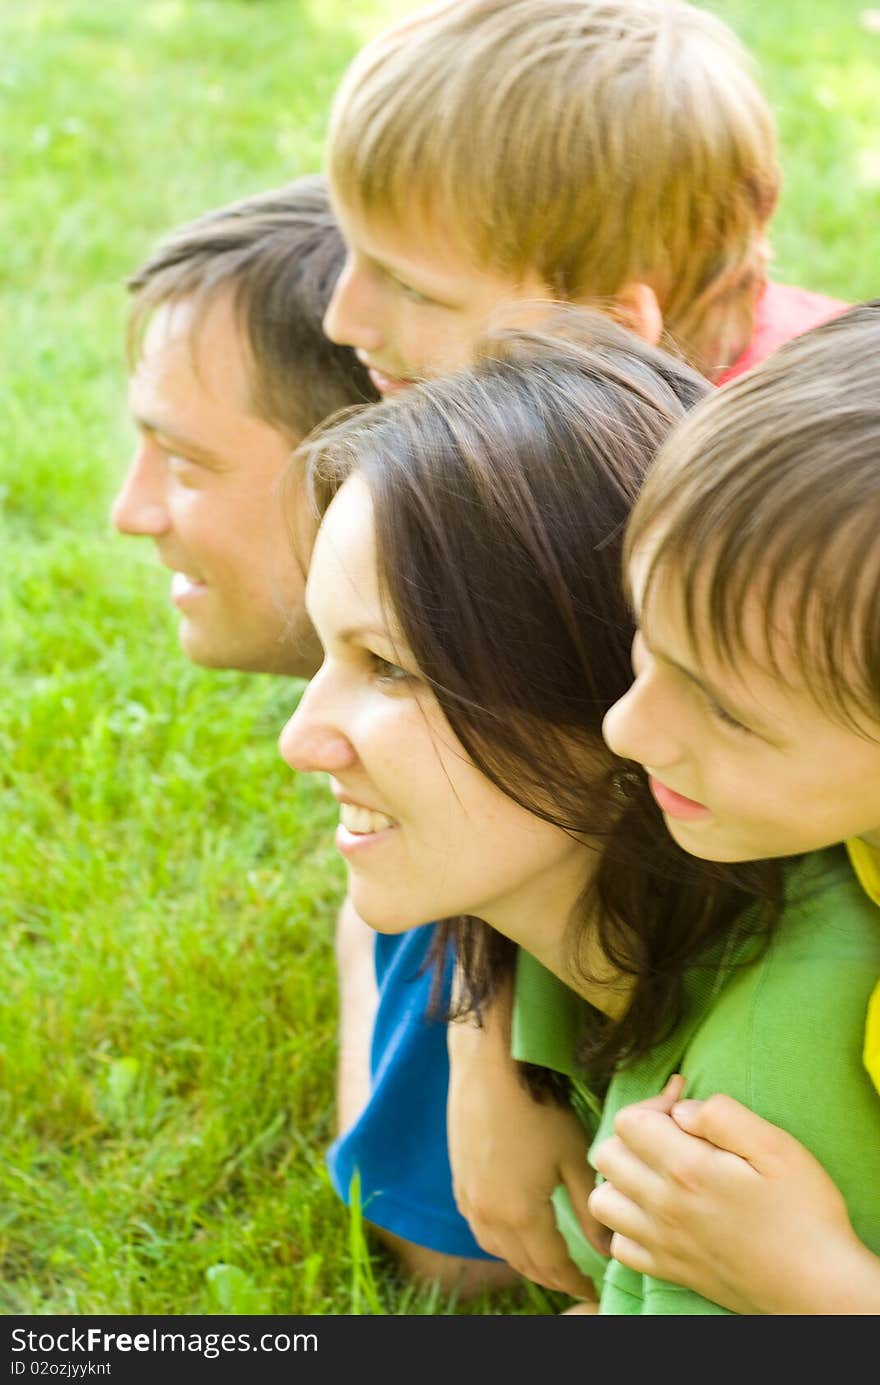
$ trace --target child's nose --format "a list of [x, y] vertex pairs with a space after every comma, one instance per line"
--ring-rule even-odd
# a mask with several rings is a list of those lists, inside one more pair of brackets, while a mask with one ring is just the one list
[[368, 353], [379, 351], [383, 345], [383, 335], [379, 325], [381, 308], [380, 296], [371, 288], [366, 275], [348, 258], [337, 281], [323, 320], [323, 329], [326, 336], [337, 344], [350, 346]]
[[602, 732], [606, 743], [616, 755], [654, 769], [659, 769], [673, 764], [680, 758], [681, 750], [679, 743], [650, 688], [642, 679], [637, 679], [628, 691], [607, 712], [603, 721]]

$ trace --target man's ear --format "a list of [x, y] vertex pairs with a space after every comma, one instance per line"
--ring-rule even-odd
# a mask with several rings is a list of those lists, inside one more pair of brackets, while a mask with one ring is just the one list
[[655, 292], [647, 283], [634, 281], [623, 286], [614, 296], [614, 302], [618, 309], [621, 321], [651, 346], [660, 344], [664, 326], [663, 317]]

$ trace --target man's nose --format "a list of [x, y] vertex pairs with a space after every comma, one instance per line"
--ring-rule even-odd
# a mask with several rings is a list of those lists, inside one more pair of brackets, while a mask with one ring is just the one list
[[147, 444], [141, 444], [130, 465], [122, 485], [112, 504], [111, 521], [116, 530], [124, 534], [157, 538], [165, 534], [171, 526], [166, 502], [164, 468], [160, 459]]

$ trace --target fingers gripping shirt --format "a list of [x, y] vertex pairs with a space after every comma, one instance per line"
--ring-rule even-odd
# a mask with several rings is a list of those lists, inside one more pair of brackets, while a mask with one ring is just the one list
[[[656, 1094], [674, 1071], [684, 1074], [688, 1095], [700, 1099], [722, 1090], [792, 1134], [824, 1165], [843, 1194], [856, 1235], [876, 1253], [880, 1253], [880, 1102], [861, 1060], [866, 1005], [880, 973], [880, 933], [875, 908], [856, 883], [843, 849], [835, 848], [807, 856], [793, 868], [787, 883], [787, 904], [768, 947], [757, 955], [746, 930], [733, 930], [714, 960], [708, 958], [687, 974], [685, 1014], [670, 1037], [612, 1078], [597, 1122], [582, 1101], [574, 1106], [592, 1136], [591, 1152], [612, 1132], [615, 1114], [624, 1106]], [[513, 1027], [514, 1058], [560, 1068], [577, 1082], [571, 1046], [570, 995], [561, 982], [547, 974], [541, 979], [541, 1007], [527, 1005], [540, 964], [520, 953]], [[727, 1311], [687, 1289], [639, 1274], [611, 1259], [597, 1273], [591, 1263], [582, 1266], [601, 1283], [600, 1314], [670, 1315], [721, 1314]], [[577, 1264], [577, 1219], [562, 1215], [562, 1194], [558, 1188], [553, 1199], [558, 1226]], [[566, 1038], [563, 1054], [547, 1041], [547, 1032]], [[567, 1024], [562, 1031], [555, 1027], [557, 1011], [554, 988]], [[817, 1088], [827, 1095], [821, 1104], [815, 1101]]]

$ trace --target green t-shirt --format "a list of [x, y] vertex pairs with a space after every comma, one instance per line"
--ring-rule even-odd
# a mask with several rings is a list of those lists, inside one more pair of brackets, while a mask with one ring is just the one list
[[[880, 968], [880, 938], [875, 909], [858, 886], [841, 847], [806, 856], [789, 874], [788, 904], [768, 949], [756, 959], [752, 942], [732, 934], [720, 957], [687, 973], [685, 1016], [669, 1039], [614, 1077], [601, 1104], [574, 1072], [573, 1053], [580, 1026], [589, 1022], [591, 1008], [525, 952], [518, 959], [513, 1028], [513, 1057], [568, 1073], [573, 1082], [573, 1104], [592, 1137], [591, 1151], [612, 1132], [615, 1114], [624, 1106], [657, 1094], [674, 1071], [686, 1077], [686, 1096], [698, 1100], [723, 1091], [796, 1137], [818, 1158], [842, 1192], [857, 1236], [880, 1255], [880, 1102], [861, 1060], [865, 1010]], [[601, 1314], [697, 1315], [726, 1313], [724, 1309], [685, 1288], [639, 1274], [596, 1253], [583, 1236], [563, 1187], [552, 1195], [557, 1221], [573, 1259], [598, 1284]]]

